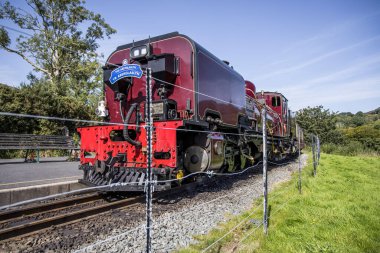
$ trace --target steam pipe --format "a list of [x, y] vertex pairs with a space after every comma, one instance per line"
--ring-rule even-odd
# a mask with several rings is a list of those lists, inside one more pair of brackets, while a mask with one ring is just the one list
[[130, 138], [128, 131], [128, 125], [127, 125], [131, 116], [133, 112], [136, 108], [138, 104], [137, 103], [133, 103], [130, 108], [125, 118], [124, 123], [125, 125], [123, 129], [123, 136], [126, 141], [133, 145], [137, 147], [139, 147], [141, 146], [141, 142], [139, 141], [135, 141]]

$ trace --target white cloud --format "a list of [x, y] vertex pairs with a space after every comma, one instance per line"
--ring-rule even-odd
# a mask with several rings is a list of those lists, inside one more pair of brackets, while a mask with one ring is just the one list
[[354, 64], [349, 67], [342, 70], [325, 75], [308, 81], [308, 83], [312, 84], [319, 83], [327, 83], [338, 80], [339, 79], [346, 79], [349, 77], [353, 77], [359, 73], [357, 72], [361, 72], [369, 69], [372, 67], [380, 68], [380, 54], [376, 55], [372, 55], [362, 60], [358, 63]]
[[326, 85], [303, 86], [301, 85], [294, 86], [289, 89], [284, 89], [283, 91], [291, 102], [293, 108], [299, 109], [307, 106], [335, 104], [351, 104], [364, 100], [373, 101], [377, 100], [380, 107], [380, 76], [378, 74], [372, 77], [362, 79], [358, 79], [350, 82], [337, 82]]
[[285, 54], [295, 50], [299, 50], [299, 48], [304, 46], [308, 46], [313, 43], [323, 39], [323, 40], [329, 38], [336, 36], [340, 33], [344, 32], [348, 30], [352, 29], [353, 26], [369, 19], [370, 18], [378, 16], [380, 13], [380, 11], [376, 11], [367, 15], [359, 17], [359, 18], [348, 20], [344, 22], [334, 25], [330, 26], [329, 28], [322, 32], [318, 34], [308, 38], [301, 40], [298, 41], [289, 46], [288, 48], [284, 49], [282, 53]]
[[330, 57], [341, 53], [364, 45], [376, 40], [380, 39], [380, 35], [376, 35], [378, 36], [373, 37], [345, 47], [338, 49], [332, 51], [316, 57], [311, 59], [309, 59], [302, 63], [294, 66], [276, 70], [276, 71], [270, 73], [256, 78], [256, 80], [261, 80], [269, 78], [277, 75], [289, 73], [296, 71], [316, 63], [326, 59]]

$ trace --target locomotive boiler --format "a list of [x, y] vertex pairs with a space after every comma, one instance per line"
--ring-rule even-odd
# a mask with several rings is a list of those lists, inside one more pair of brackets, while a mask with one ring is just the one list
[[126, 183], [114, 190], [123, 191], [143, 191], [144, 187], [147, 163], [147, 149], [145, 123], [146, 77], [139, 78], [127, 77], [114, 82], [110, 81], [112, 71], [123, 64], [138, 64], [142, 69], [151, 68], [153, 80], [152, 84], [153, 148], [152, 168], [155, 182], [155, 190], [163, 190], [175, 186], [174, 182], [159, 182], [174, 178], [181, 179], [184, 175], [195, 172], [216, 171], [225, 173], [236, 171], [251, 165], [260, 158], [262, 153], [261, 110], [263, 106], [268, 106], [268, 134], [271, 147], [268, 153], [271, 159], [280, 159], [294, 150], [290, 127], [290, 121], [286, 98], [281, 93], [265, 92], [257, 92], [254, 84], [246, 80], [225, 61], [219, 59], [187, 36], [175, 32], [120, 46], [109, 56], [103, 69], [105, 101], [99, 102], [97, 114], [103, 117], [106, 124], [95, 126], [78, 128], [81, 139], [80, 169], [84, 171], [83, 182], [89, 185], [106, 185], [112, 183]]

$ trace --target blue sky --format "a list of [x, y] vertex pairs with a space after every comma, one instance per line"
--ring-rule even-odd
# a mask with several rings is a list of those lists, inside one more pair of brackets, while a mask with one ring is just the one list
[[[93, 0], [85, 4], [88, 8], [102, 15], [118, 32], [108, 40], [100, 41], [99, 51], [106, 56], [118, 46], [129, 42], [174, 31], [178, 31], [191, 37], [219, 58], [228, 60], [241, 75], [256, 84], [258, 90], [268, 90], [282, 92], [290, 101], [290, 106], [294, 111], [309, 106], [321, 105], [334, 111], [346, 112], [368, 111], [380, 107], [380, 1], [361, 0], [349, 1], [345, 0], [285, 1], [173, 1], [107, 1]], [[26, 75], [33, 69], [16, 55], [0, 50], [0, 82], [15, 86], [26, 80]], [[23, 1], [12, 1], [15, 5], [28, 10]], [[0, 24], [16, 27], [3, 20]]]

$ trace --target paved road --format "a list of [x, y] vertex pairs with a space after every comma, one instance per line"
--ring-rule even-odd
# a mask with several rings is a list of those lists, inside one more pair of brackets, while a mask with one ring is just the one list
[[34, 185], [45, 184], [77, 180], [82, 177], [82, 171], [78, 170], [79, 162], [66, 162], [67, 157], [61, 157], [57, 158], [41, 158], [40, 163], [24, 163], [22, 159], [0, 159], [0, 189], [7, 189], [20, 187]]

